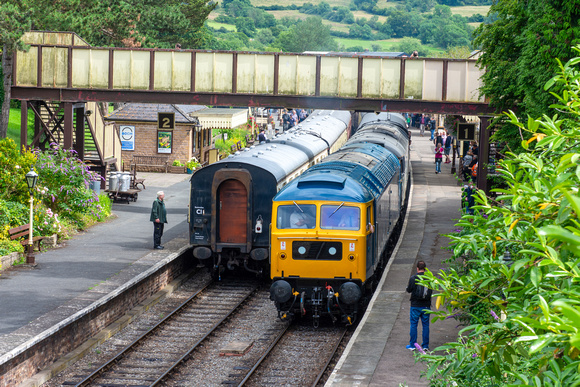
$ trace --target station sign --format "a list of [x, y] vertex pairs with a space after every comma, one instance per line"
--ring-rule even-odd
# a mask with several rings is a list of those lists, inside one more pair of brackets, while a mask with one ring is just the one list
[[158, 129], [164, 130], [173, 129], [175, 128], [175, 113], [173, 112], [159, 112], [158, 115]]
[[462, 141], [471, 141], [475, 140], [475, 132], [476, 124], [474, 123], [458, 123], [457, 126], [457, 140]]

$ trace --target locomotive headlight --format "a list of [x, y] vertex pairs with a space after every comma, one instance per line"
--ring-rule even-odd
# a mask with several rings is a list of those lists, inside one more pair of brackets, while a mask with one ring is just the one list
[[278, 280], [271, 285], [270, 292], [270, 299], [279, 303], [283, 303], [287, 301], [291, 298], [292, 294], [292, 289], [290, 284], [286, 281], [282, 280]]
[[341, 285], [340, 290], [339, 297], [340, 301], [346, 304], [351, 305], [357, 303], [360, 299], [362, 294], [360, 288], [355, 283], [351, 282], [346, 282]]

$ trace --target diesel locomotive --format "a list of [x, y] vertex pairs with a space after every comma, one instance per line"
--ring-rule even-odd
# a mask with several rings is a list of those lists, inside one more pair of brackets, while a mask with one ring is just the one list
[[321, 316], [328, 315], [334, 323], [339, 320], [348, 325], [354, 323], [360, 310], [378, 281], [378, 270], [385, 265], [387, 245], [396, 226], [403, 216], [409, 185], [409, 139], [404, 116], [393, 113], [368, 113], [362, 119], [358, 129], [341, 149], [309, 169], [279, 192], [273, 199], [271, 235], [271, 280], [270, 295], [278, 310], [278, 315], [282, 320], [309, 315], [317, 327]]
[[267, 142], [249, 147], [195, 172], [191, 179], [189, 218], [190, 243], [193, 247], [193, 256], [212, 269], [214, 276], [221, 277], [221, 273], [227, 269], [233, 271], [239, 268], [258, 274], [268, 275], [269, 255], [269, 226], [271, 222], [272, 199], [279, 190], [312, 166], [318, 163], [346, 143], [351, 130], [351, 113], [347, 111], [317, 110], [295, 127]]

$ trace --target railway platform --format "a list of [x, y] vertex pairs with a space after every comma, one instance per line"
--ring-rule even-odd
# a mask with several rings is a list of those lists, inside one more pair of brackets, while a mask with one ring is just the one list
[[[417, 260], [424, 260], [430, 270], [436, 272], [445, 266], [444, 261], [452, 256], [447, 249], [449, 239], [441, 235], [451, 232], [460, 214], [461, 187], [451, 173], [451, 163], [442, 165], [442, 173], [435, 175], [434, 146], [427, 135], [419, 137], [419, 129], [412, 129], [411, 160], [412, 164], [413, 188], [402, 236], [391, 259], [365, 315], [327, 382], [326, 387], [358, 386], [415, 387], [429, 385], [428, 380], [420, 377], [425, 368], [421, 363], [416, 363], [413, 352], [405, 348], [409, 341], [409, 322], [410, 296], [405, 290], [410, 276], [415, 273]], [[434, 349], [446, 342], [455, 340], [459, 329], [454, 319], [430, 323], [430, 348]], [[432, 309], [436, 306], [433, 300]]]
[[[12, 358], [81, 310], [86, 308], [146, 271], [164, 259], [188, 245], [187, 209], [189, 197], [189, 174], [168, 174], [139, 173], [147, 182], [147, 189], [142, 191], [139, 202], [127, 204], [113, 204], [114, 219], [94, 226], [66, 241], [56, 248], [36, 254], [36, 268], [18, 266], [0, 272], [0, 363], [0, 385], [14, 385], [2, 381], [3, 367]], [[165, 190], [168, 221], [162, 241], [166, 245], [166, 250], [153, 250], [153, 228], [149, 219], [152, 204], [159, 190]]]

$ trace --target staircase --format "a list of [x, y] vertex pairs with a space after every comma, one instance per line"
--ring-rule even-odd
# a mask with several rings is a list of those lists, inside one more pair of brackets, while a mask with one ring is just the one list
[[[119, 137], [113, 125], [106, 125], [100, 110], [95, 102], [85, 103], [85, 109], [73, 109], [73, 122], [76, 122], [76, 115], [85, 113], [83, 130], [84, 135], [83, 154], [81, 158], [92, 170], [97, 171], [103, 176], [109, 171], [118, 170], [121, 163], [121, 146]], [[61, 102], [38, 101], [37, 105], [41, 123], [41, 133], [34, 145], [42, 149], [49, 149], [51, 143], [56, 143], [64, 149], [64, 109]], [[73, 128], [73, 149], [81, 149], [78, 142], [83, 140], [77, 137], [77, 132]]]

